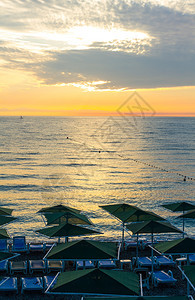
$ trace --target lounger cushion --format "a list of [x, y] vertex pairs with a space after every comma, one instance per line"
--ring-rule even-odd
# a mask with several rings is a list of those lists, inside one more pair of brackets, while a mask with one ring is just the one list
[[18, 291], [17, 284], [17, 278], [15, 277], [7, 277], [3, 278], [0, 282], [0, 293], [2, 290], [2, 292], [6, 291], [7, 292], [16, 292]]
[[27, 262], [23, 261], [12, 261], [14, 262], [10, 262], [10, 267], [12, 271], [18, 271], [22, 270], [20, 271], [26, 270], [27, 266]]
[[41, 260], [31, 260], [29, 261], [30, 267], [31, 269], [36, 270], [45, 269], [45, 261]]
[[0, 271], [4, 271], [7, 270], [8, 266], [8, 260], [2, 260], [4, 261], [0, 261]]
[[115, 268], [116, 267], [116, 263], [112, 260], [107, 260], [103, 261], [104, 260], [100, 261], [99, 262], [99, 267], [102, 268]]
[[85, 269], [94, 268], [94, 263], [91, 261], [85, 261], [85, 263], [82, 261], [77, 261], [77, 269], [83, 269], [84, 268], [84, 264], [85, 264], [85, 268], [87, 268]]
[[154, 283], [155, 281], [158, 284], [171, 284], [176, 282], [177, 280], [165, 272], [163, 271], [157, 271], [153, 272]]
[[33, 277], [31, 278], [24, 278], [20, 279], [22, 280], [22, 290], [25, 291], [34, 291], [41, 290], [42, 292], [43, 288], [43, 283], [41, 278], [39, 277]]

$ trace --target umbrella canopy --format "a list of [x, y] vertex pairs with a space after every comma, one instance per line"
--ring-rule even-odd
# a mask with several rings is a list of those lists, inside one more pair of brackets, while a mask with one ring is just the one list
[[85, 240], [81, 240], [79, 241], [75, 241], [64, 244], [60, 244], [53, 248], [49, 254], [47, 256], [48, 259], [58, 259], [77, 260], [81, 260], [79, 259], [85, 260], [98, 259], [96, 260], [105, 259], [110, 259], [117, 258], [117, 246], [115, 243], [109, 242], [104, 242]]
[[152, 233], [150, 234], [157, 233], [182, 233], [182, 231], [178, 229], [174, 226], [168, 222], [162, 221], [143, 221], [145, 222], [140, 222], [132, 223], [126, 226], [127, 228], [128, 229], [134, 233], [132, 234], [148, 233]]
[[168, 209], [174, 212], [186, 211], [190, 210], [195, 209], [195, 205], [182, 201], [184, 202], [178, 202], [166, 204], [162, 205], [163, 207]]
[[194, 286], [195, 288], [195, 265], [190, 265], [192, 266], [183, 266], [183, 268], [184, 272]]
[[57, 205], [55, 206], [43, 208], [37, 212], [40, 212], [38, 213], [51, 212], [67, 212], [67, 211], [75, 213], [79, 213], [81, 211], [74, 208], [72, 208], [68, 206], [61, 205]]
[[139, 279], [138, 275], [132, 272], [128, 272], [108, 270], [94, 269], [92, 270], [87, 270], [71, 271], [62, 273], [58, 276], [57, 281], [53, 288], [52, 287], [51, 292], [64, 293], [82, 294], [117, 295], [139, 295]]
[[8, 208], [2, 207], [0, 207], [0, 215], [11, 215], [13, 210]]
[[73, 225], [68, 223], [62, 224], [58, 226], [54, 226], [46, 228], [41, 229], [37, 231], [36, 232], [40, 233], [46, 236], [53, 237], [70, 237], [95, 234], [100, 234], [100, 232], [86, 228], [78, 226]]
[[84, 215], [77, 213], [75, 213], [67, 211], [68, 212], [60, 212], [48, 213], [44, 213], [44, 215], [47, 220], [47, 225], [56, 224], [60, 224], [64, 222], [65, 223], [76, 224], [87, 225], [93, 225], [91, 221]]
[[195, 239], [192, 239], [187, 237], [185, 238], [179, 239], [171, 241], [167, 241], [159, 243], [154, 247], [160, 252], [163, 253], [175, 253], [180, 254], [195, 253]]
[[113, 215], [124, 223], [126, 223], [126, 221], [129, 216], [135, 209], [139, 209], [138, 207], [122, 203], [124, 204], [118, 204], [110, 205], [100, 206], [100, 207], [108, 212]]
[[11, 222], [12, 221], [16, 219], [15, 217], [3, 215], [0, 215], [0, 226]]
[[[164, 207], [174, 212], [178, 212], [182, 211], [184, 215], [184, 212], [190, 210], [195, 209], [195, 205], [182, 201], [184, 202], [178, 202], [167, 204], [161, 205]], [[184, 217], [182, 217], [183, 219], [183, 232], [184, 232]], [[184, 237], [184, 233], [183, 233], [183, 237]]]
[[5, 229], [1, 228], [0, 229], [0, 239], [10, 239], [10, 237]]
[[190, 218], [195, 219], [195, 209], [191, 210], [189, 210], [189, 211], [177, 217], [178, 218]]

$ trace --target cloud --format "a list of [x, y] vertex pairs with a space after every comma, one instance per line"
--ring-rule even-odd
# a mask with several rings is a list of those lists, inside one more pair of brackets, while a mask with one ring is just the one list
[[184, 2], [179, 0], [164, 0], [160, 1], [154, 0], [147, 1], [143, 0], [104, 0], [100, 1], [78, 0], [65, 1], [59, 0], [35, 0], [13, 1], [5, 0], [0, 4], [1, 8], [0, 28], [1, 32], [0, 51], [0, 59], [4, 68], [17, 69], [33, 73], [43, 84], [54, 85], [70, 84], [91, 89], [113, 89], [148, 88], [178, 86], [189, 86], [194, 85], [195, 71], [195, 13], [194, 1], [188, 0]]

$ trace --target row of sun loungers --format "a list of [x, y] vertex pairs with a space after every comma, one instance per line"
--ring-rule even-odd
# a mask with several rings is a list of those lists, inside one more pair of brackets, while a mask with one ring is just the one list
[[5, 277], [1, 279], [0, 284], [0, 292], [18, 293], [19, 292], [18, 287], [19, 285], [21, 288], [21, 293], [30, 292], [41, 292], [45, 291], [48, 287], [53, 285], [55, 282], [55, 276], [44, 276], [43, 278], [41, 277], [31, 277], [21, 278], [20, 280], [20, 284], [18, 284], [18, 278], [16, 277]]
[[[29, 252], [37, 252], [37, 251], [41, 252], [45, 252], [51, 248], [53, 244], [51, 243], [26, 243], [26, 240], [24, 236], [18, 236], [13, 238], [12, 252], [18, 252], [22, 253]], [[7, 242], [7, 239], [0, 239], [0, 251], [8, 252], [9, 250], [9, 246]]]
[[[57, 271], [55, 272], [63, 271], [65, 266], [65, 262], [61, 260], [29, 260], [29, 262], [25, 261], [11, 261], [5, 260], [0, 262], [0, 272], [6, 271], [7, 273], [10, 272], [10, 274], [14, 274], [18, 272], [21, 272], [25, 274], [32, 274], [35, 272], [49, 273], [52, 271]], [[116, 262], [112, 260], [103, 260], [105, 261], [100, 261], [99, 260], [98, 265], [95, 263], [91, 261], [77, 261], [76, 264], [76, 269], [87, 269], [94, 268], [97, 266], [99, 268], [104, 268], [111, 269], [116, 268]]]

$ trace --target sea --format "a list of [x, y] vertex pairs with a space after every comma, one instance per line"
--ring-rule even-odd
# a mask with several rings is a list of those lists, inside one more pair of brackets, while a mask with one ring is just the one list
[[[120, 222], [104, 210], [100, 206], [109, 204], [126, 203], [154, 212], [163, 217], [182, 230], [182, 218], [177, 218], [181, 213], [172, 212], [162, 207], [162, 204], [180, 201], [187, 201], [195, 204], [195, 118], [191, 117], [89, 117], [0, 117], [0, 205], [14, 210], [13, 215], [16, 220], [2, 227], [7, 229], [10, 236], [25, 235], [28, 240], [39, 241], [49, 240], [35, 231], [46, 226], [45, 221], [41, 214], [37, 212], [42, 208], [54, 205], [63, 204], [79, 209], [93, 222], [95, 230], [100, 231], [102, 235], [94, 235], [89, 238], [116, 241], [120, 240], [122, 226]], [[195, 223], [193, 219], [185, 219], [185, 232], [190, 236], [195, 236]], [[134, 238], [128, 230], [124, 233], [127, 239]], [[156, 236], [157, 240], [163, 237], [160, 235]]]

